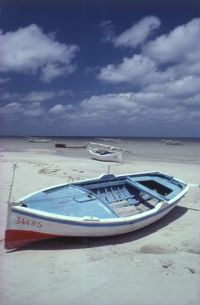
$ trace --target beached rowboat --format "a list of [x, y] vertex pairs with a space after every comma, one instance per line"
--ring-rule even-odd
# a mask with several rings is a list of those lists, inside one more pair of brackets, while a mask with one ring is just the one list
[[98, 178], [60, 185], [56, 186], [33, 193], [22, 198], [16, 202], [8, 204], [7, 226], [5, 232], [5, 249], [14, 249], [22, 246], [34, 241], [64, 236], [82, 236], [86, 237], [99, 236], [109, 236], [121, 234], [136, 230], [146, 226], [160, 219], [173, 209], [181, 197], [187, 192], [188, 188], [187, 184], [179, 180], [165, 174], [158, 172], [149, 172], [145, 173], [115, 176], [110, 174], [102, 176]]
[[92, 149], [88, 149], [89, 153], [91, 154], [91, 158], [97, 160], [102, 161], [119, 162], [119, 163], [123, 162], [122, 155], [120, 151], [116, 152], [107, 150], [107, 151], [98, 150]]
[[118, 162], [120, 163], [123, 162], [122, 154], [122, 150], [119, 148], [103, 144], [90, 142], [88, 146], [87, 145], [87, 149], [90, 154], [91, 158], [97, 160], [101, 161]]

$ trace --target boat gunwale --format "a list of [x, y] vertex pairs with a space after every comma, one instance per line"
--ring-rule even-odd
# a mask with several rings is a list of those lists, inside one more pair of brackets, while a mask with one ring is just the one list
[[98, 224], [100, 225], [104, 224], [108, 225], [119, 224], [119, 225], [124, 224], [140, 221], [147, 218], [155, 216], [172, 207], [176, 204], [181, 197], [187, 192], [189, 187], [187, 185], [185, 189], [172, 199], [168, 201], [162, 201], [158, 202], [154, 208], [144, 212], [129, 216], [113, 218], [100, 218], [87, 216], [81, 217], [76, 217], [60, 215], [56, 214], [33, 209], [27, 207], [19, 206], [12, 206], [12, 211], [35, 218], [39, 218], [47, 221], [68, 223], [67, 222], [78, 224], [91, 224], [89, 225]]

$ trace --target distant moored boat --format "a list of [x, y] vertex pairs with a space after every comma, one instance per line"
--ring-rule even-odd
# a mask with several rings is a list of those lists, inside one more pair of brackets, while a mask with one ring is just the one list
[[50, 140], [45, 138], [40, 138], [32, 137], [28, 137], [28, 141], [30, 142], [37, 143], [46, 143], [50, 142]]
[[166, 140], [165, 139], [161, 140], [163, 142], [167, 145], [183, 145], [185, 144], [181, 141], [177, 140]]

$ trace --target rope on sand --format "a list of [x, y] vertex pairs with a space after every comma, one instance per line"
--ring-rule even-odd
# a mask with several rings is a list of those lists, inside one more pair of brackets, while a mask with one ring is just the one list
[[9, 195], [8, 200], [8, 202], [9, 204], [11, 199], [13, 186], [14, 185], [15, 173], [17, 166], [17, 161], [16, 163], [12, 162], [13, 164], [13, 169], [12, 182], [11, 183]]

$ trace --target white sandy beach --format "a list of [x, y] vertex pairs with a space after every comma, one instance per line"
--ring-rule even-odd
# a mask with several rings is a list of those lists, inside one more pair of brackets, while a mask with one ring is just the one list
[[[132, 152], [134, 154], [124, 154], [124, 163], [120, 164], [95, 161], [90, 159], [86, 149], [55, 149], [53, 144], [28, 144], [23, 140], [11, 140], [2, 140], [0, 154], [1, 178], [0, 182], [1, 200], [0, 228], [1, 240], [0, 248], [1, 268], [0, 305], [7, 305], [49, 305], [53, 304], [62, 305], [113, 305], [195, 305], [200, 304], [200, 229], [199, 221], [200, 206], [200, 142], [187, 142], [182, 146], [166, 145], [158, 141], [120, 141], [117, 145]], [[191, 185], [188, 193], [170, 213], [158, 222], [141, 230], [128, 234], [114, 237], [85, 239], [81, 238], [62, 238], [34, 243], [15, 252], [7, 252], [4, 248], [4, 232], [6, 221], [7, 202], [11, 185], [13, 163], [18, 163], [12, 195], [12, 199], [17, 199], [31, 192], [50, 186], [74, 180], [96, 177], [107, 172], [108, 165], [111, 164], [110, 173], [118, 174], [148, 171], [162, 171], [187, 182]]]

